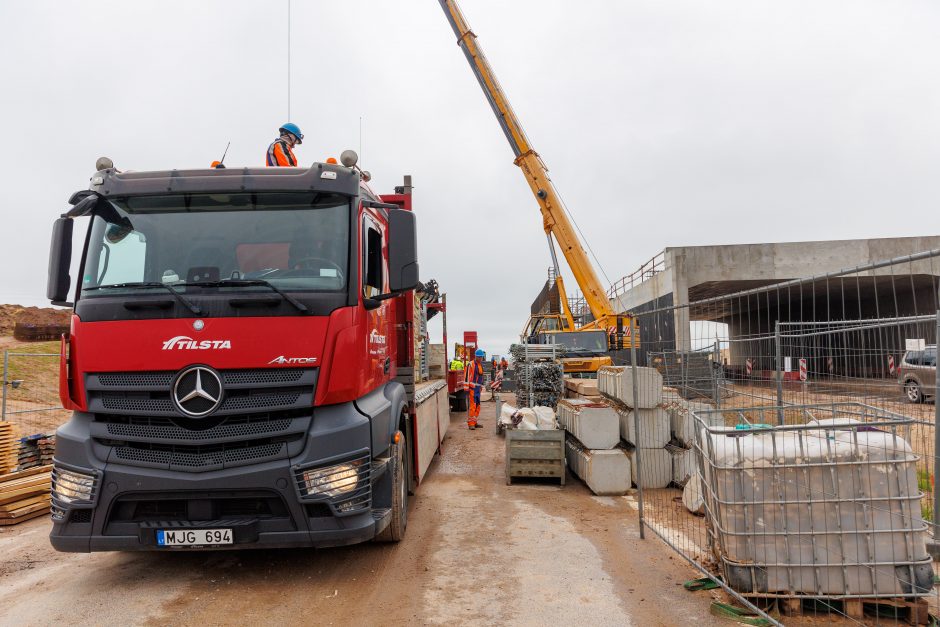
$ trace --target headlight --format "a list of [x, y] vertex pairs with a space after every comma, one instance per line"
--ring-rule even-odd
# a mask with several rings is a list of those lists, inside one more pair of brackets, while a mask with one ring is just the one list
[[95, 480], [94, 476], [62, 469], [55, 469], [53, 476], [53, 484], [52, 488], [53, 496], [65, 503], [91, 502], [94, 490]]
[[356, 461], [323, 468], [304, 471], [301, 476], [301, 488], [308, 496], [323, 495], [330, 497], [338, 497], [354, 491], [359, 483], [359, 467], [362, 462]]

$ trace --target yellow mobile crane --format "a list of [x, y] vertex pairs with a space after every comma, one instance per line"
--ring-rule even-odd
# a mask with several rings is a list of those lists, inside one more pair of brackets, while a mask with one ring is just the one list
[[[616, 349], [629, 348], [638, 337], [636, 321], [629, 316], [614, 311], [565, 210], [564, 205], [549, 176], [547, 167], [532, 147], [493, 72], [455, 0], [438, 0], [477, 79], [515, 155], [514, 163], [520, 167], [539, 205], [543, 219], [543, 227], [547, 236], [562, 304], [562, 313], [531, 317], [524, 334], [529, 337], [544, 337], [545, 332], [554, 334], [554, 340], [566, 346], [574, 344], [574, 352], [597, 353], [590, 347], [598, 347], [602, 341], [603, 354], [609, 350], [608, 337], [613, 337]], [[575, 330], [552, 241], [552, 235], [558, 244], [582, 292], [594, 320]], [[565, 372], [595, 373], [600, 366], [611, 364], [610, 356], [605, 356], [581, 360], [574, 358], [566, 365]], [[582, 337], [579, 333], [592, 333]]]

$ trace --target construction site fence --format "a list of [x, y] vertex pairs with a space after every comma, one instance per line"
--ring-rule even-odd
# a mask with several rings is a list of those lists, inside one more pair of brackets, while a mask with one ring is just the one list
[[628, 373], [639, 389], [638, 398], [657, 396], [656, 408], [633, 412], [634, 432], [646, 448], [634, 449], [633, 477], [642, 537], [652, 533], [724, 589], [726, 599], [772, 624], [799, 624], [805, 620], [851, 624], [925, 624], [929, 613], [937, 616], [939, 601], [935, 579], [940, 498], [940, 470], [935, 343], [940, 332], [940, 249], [900, 258], [674, 306], [634, 312], [644, 333], [642, 345], [629, 351]]
[[0, 420], [13, 423], [15, 438], [22, 438], [42, 434], [53, 434], [56, 428], [68, 420], [69, 412], [63, 409], [59, 396], [58, 378], [60, 357], [58, 353], [33, 353], [10, 351], [3, 351], [2, 390], [0, 398]]

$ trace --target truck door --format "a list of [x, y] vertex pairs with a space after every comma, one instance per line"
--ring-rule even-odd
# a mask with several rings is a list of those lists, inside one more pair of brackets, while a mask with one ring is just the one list
[[[387, 232], [385, 220], [377, 213], [370, 209], [363, 209], [361, 225], [362, 249], [362, 286], [364, 298], [370, 298], [387, 292]], [[392, 359], [388, 326], [390, 301], [385, 300], [378, 308], [366, 312], [366, 323], [368, 364], [367, 375], [370, 389], [389, 378]]]

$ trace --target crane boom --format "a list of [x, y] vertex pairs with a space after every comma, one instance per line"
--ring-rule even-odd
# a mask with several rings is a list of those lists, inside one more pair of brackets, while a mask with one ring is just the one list
[[477, 79], [515, 155], [515, 164], [521, 168], [529, 185], [539, 204], [543, 219], [543, 227], [546, 233], [554, 236], [583, 294], [597, 325], [610, 326], [616, 317], [600, 281], [576, 233], [542, 159], [531, 147], [519, 120], [510, 105], [489, 63], [476, 41], [476, 37], [468, 25], [455, 0], [438, 0]]

